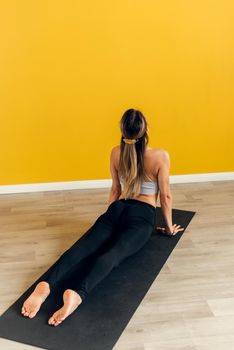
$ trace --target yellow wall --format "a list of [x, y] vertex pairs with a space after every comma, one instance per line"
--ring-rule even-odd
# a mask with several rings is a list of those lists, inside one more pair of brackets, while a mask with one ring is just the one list
[[13, 184], [98, 179], [110, 178], [109, 155], [111, 147], [118, 144], [120, 139], [119, 121], [124, 111], [131, 107], [141, 109], [149, 123], [150, 146], [167, 149], [171, 156], [171, 175], [234, 171], [234, 119], [233, 115], [234, 77], [234, 0], [170, 0], [166, 1], [122, 0], [115, 1], [101, 0], [97, 1], [25, 0], [0, 0], [0, 113], [1, 117], [0, 132], [0, 185]]

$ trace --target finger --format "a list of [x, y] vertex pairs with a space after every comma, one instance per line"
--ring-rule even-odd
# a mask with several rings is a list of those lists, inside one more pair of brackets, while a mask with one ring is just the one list
[[185, 230], [183, 229], [177, 229], [176, 233], [180, 231]]

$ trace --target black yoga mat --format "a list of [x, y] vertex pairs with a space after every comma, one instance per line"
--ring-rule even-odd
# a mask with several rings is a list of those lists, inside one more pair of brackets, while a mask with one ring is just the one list
[[[117, 341], [144, 297], [179, 240], [186, 230], [180, 231], [176, 236], [170, 237], [163, 235], [160, 231], [154, 230], [150, 238], [141, 250], [125, 259], [121, 264], [113, 269], [110, 274], [95, 287], [80, 306], [58, 326], [52, 326], [47, 323], [50, 316], [63, 305], [62, 296], [65, 288], [72, 288], [72, 281], [78, 276], [82, 277], [87, 271], [96, 253], [85, 259], [69, 273], [69, 276], [62, 280], [58, 287], [46, 300], [35, 317], [31, 319], [22, 315], [21, 310], [24, 301], [31, 293], [39, 281], [43, 278], [53, 265], [0, 316], [0, 337], [46, 349], [57, 350], [111, 350]], [[173, 223], [179, 224], [186, 229], [196, 212], [176, 209], [172, 209]], [[156, 226], [164, 226], [161, 208], [156, 207]]]

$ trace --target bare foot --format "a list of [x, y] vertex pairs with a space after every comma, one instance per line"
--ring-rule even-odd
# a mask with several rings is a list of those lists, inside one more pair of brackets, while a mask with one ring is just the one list
[[31, 295], [27, 298], [22, 307], [21, 312], [24, 316], [28, 316], [29, 318], [33, 318], [39, 310], [42, 303], [43, 303], [50, 293], [49, 283], [42, 281], [37, 284], [37, 285]]
[[61, 308], [57, 311], [49, 318], [48, 323], [48, 324], [56, 326], [60, 324], [67, 317], [73, 312], [74, 312], [77, 307], [81, 304], [82, 300], [79, 294], [73, 290], [71, 289], [67, 289], [63, 294], [63, 298], [64, 304], [62, 308]]

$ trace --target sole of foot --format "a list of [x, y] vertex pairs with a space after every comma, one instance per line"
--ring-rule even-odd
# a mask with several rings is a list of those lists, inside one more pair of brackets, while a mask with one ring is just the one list
[[50, 325], [56, 326], [62, 323], [69, 315], [75, 311], [77, 307], [81, 304], [82, 300], [79, 294], [73, 290], [71, 289], [67, 289], [63, 294], [63, 299], [64, 303], [63, 307], [58, 310], [49, 318], [48, 323]]
[[40, 308], [42, 303], [43, 303], [50, 293], [49, 283], [42, 281], [37, 284], [37, 285], [31, 295], [27, 298], [22, 307], [21, 311], [22, 315], [32, 318], [36, 315]]

